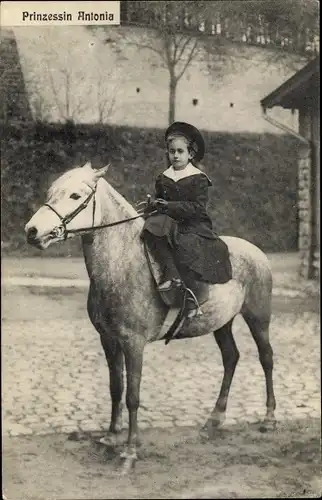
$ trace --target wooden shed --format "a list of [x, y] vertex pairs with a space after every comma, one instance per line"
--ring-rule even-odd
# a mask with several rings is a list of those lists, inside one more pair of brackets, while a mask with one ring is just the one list
[[[296, 73], [279, 87], [260, 101], [263, 111], [267, 116], [267, 109], [277, 106], [292, 110], [298, 110], [299, 116], [299, 123], [298, 132], [294, 130], [294, 134], [300, 139], [301, 145], [299, 149], [298, 168], [298, 216], [299, 220], [298, 233], [298, 249], [300, 253], [300, 276], [309, 279], [319, 278], [320, 274], [320, 91], [320, 73], [319, 58], [317, 57]], [[275, 125], [284, 127], [275, 121]]]

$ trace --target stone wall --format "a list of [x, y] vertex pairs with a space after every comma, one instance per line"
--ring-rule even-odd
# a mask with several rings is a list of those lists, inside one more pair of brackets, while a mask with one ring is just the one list
[[27, 94], [16, 41], [13, 31], [8, 29], [1, 29], [0, 59], [0, 120], [6, 121], [19, 120], [31, 120], [32, 118], [30, 107]]
[[314, 147], [319, 146], [318, 141], [313, 141], [312, 132], [314, 130], [313, 121], [319, 119], [317, 115], [318, 111], [303, 106], [299, 113], [299, 133], [309, 141], [307, 145], [303, 143], [299, 149], [298, 172], [298, 210], [299, 224], [298, 228], [299, 234], [298, 243], [298, 247], [300, 254], [300, 275], [305, 278], [310, 279], [315, 278], [319, 276], [320, 261], [319, 230], [319, 217], [318, 213], [319, 201], [319, 188], [316, 183], [320, 180], [317, 172], [319, 168], [319, 154], [317, 155]]
[[[68, 115], [77, 123], [98, 123], [101, 105], [107, 104], [102, 122], [112, 124], [145, 127], [166, 127], [168, 123], [169, 73], [162, 63], [161, 57], [152, 50], [139, 48], [144, 42], [159, 51], [159, 42], [146, 28], [124, 27], [111, 27], [104, 31], [86, 29], [82, 26], [64, 27], [38, 27], [36, 37], [34, 27], [14, 28], [31, 103], [44, 110], [49, 121], [64, 121]], [[202, 130], [236, 133], [250, 132], [279, 134], [280, 130], [265, 121], [261, 114], [260, 100], [291, 76], [294, 72], [305, 64], [300, 57], [288, 55], [276, 61], [276, 54], [268, 49], [228, 43], [223, 54], [218, 55], [216, 47], [211, 48], [217, 55], [210, 55], [201, 50], [178, 83], [176, 103], [176, 120], [192, 122]], [[298, 120], [297, 113], [293, 114], [288, 110], [276, 108], [272, 110], [272, 116], [297, 130]], [[115, 100], [111, 114], [109, 111], [109, 103]]]
[[320, 108], [319, 98], [317, 104], [312, 113], [312, 145], [313, 149], [312, 156], [312, 166], [314, 181], [312, 188], [313, 203], [314, 217], [313, 222], [314, 234], [313, 265], [313, 273], [315, 278], [320, 279], [320, 116], [319, 112]]

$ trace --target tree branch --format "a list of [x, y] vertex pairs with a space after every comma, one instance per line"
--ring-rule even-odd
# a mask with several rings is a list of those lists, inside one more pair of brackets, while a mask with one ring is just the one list
[[111, 115], [115, 105], [116, 101], [116, 91], [114, 87], [113, 92], [112, 98], [104, 97], [104, 91], [102, 90], [101, 81], [98, 82], [97, 95], [97, 106], [99, 118], [99, 122], [103, 124], [104, 118], [108, 118]]
[[[187, 46], [188, 46], [192, 39], [192, 37], [187, 37], [181, 48], [180, 52], [179, 52], [177, 60], [174, 61], [175, 66], [176, 64], [176, 63], [180, 61], [184, 53]], [[182, 40], [186, 37], [181, 37], [181, 41]]]
[[148, 49], [154, 52], [160, 56], [165, 63], [166, 61], [161, 50], [156, 49], [156, 48], [151, 46], [147, 44], [144, 44], [140, 42], [128, 42], [129, 44], [134, 45], [141, 48], [146, 49]]
[[180, 59], [181, 55], [182, 54], [180, 54], [177, 59], [177, 52], [180, 46], [181, 41], [184, 40], [185, 37], [183, 36], [179, 37], [178, 43], [177, 44], [177, 39], [175, 34], [174, 33], [173, 38], [174, 51], [173, 56], [173, 65], [175, 66]]
[[163, 41], [166, 57], [166, 63], [170, 72], [170, 74], [173, 70], [174, 66], [173, 61], [171, 58], [171, 41], [170, 41], [168, 36], [164, 36]]
[[106, 113], [106, 117], [108, 117], [112, 114], [116, 101], [116, 97], [115, 92], [114, 94], [111, 101], [110, 100], [110, 105]]
[[198, 41], [199, 40], [195, 39], [194, 44], [182, 69], [176, 77], [176, 82], [178, 82], [181, 78], [185, 72], [192, 60], [194, 56], [196, 49], [198, 45]]
[[[148, 43], [137, 41], [133, 41], [129, 40], [129, 38], [125, 36], [123, 40], [127, 45], [131, 45], [136, 47], [150, 50], [158, 55], [163, 61], [163, 62], [167, 64], [167, 62], [165, 58], [162, 50], [155, 47], [151, 44], [150, 46]], [[161, 37], [159, 38], [163, 38], [162, 33], [160, 33]], [[155, 30], [158, 31], [160, 30]]]
[[48, 65], [48, 63], [49, 62], [45, 61], [45, 64], [49, 78], [51, 87], [55, 100], [56, 104], [60, 114], [61, 118], [65, 119], [64, 112], [62, 109], [62, 105], [57, 92], [51, 71]]
[[70, 115], [69, 118], [73, 120], [74, 120], [77, 115], [79, 115], [88, 109], [86, 103], [87, 99], [86, 98], [90, 93], [90, 89], [88, 89], [86, 95], [83, 95], [81, 100], [78, 101], [78, 104], [73, 103], [73, 106], [69, 106], [71, 107]]

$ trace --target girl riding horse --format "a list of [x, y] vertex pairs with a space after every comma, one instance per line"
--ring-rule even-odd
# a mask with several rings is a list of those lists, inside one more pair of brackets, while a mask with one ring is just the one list
[[[192, 282], [214, 283], [225, 283], [231, 279], [232, 273], [227, 245], [221, 240], [213, 230], [211, 218], [207, 212], [208, 192], [209, 188], [212, 184], [209, 178], [198, 166], [198, 162], [204, 157], [205, 147], [203, 138], [198, 129], [188, 123], [180, 122], [175, 122], [166, 131], [165, 135], [166, 149], [169, 167], [162, 173], [157, 176], [155, 186], [155, 200], [151, 201], [146, 209], [147, 217], [142, 234], [151, 253], [161, 266], [163, 277], [157, 289], [161, 292], [166, 292], [182, 284], [183, 276], [186, 285]], [[152, 210], [153, 214], [148, 216]]]

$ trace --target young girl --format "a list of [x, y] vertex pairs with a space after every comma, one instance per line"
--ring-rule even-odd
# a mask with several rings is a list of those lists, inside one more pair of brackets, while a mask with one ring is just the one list
[[[165, 171], [157, 176], [155, 187], [155, 200], [150, 203], [146, 213], [148, 217], [145, 223], [142, 235], [155, 258], [161, 265], [163, 272], [163, 278], [158, 288], [162, 292], [166, 291], [179, 284], [182, 279], [208, 283], [223, 283], [231, 279], [231, 268], [227, 245], [212, 231], [212, 222], [207, 212], [208, 192], [211, 182], [207, 175], [197, 167], [199, 161], [203, 158], [205, 151], [204, 141], [198, 129], [189, 124], [182, 122], [175, 122], [166, 130], [165, 137], [168, 158], [170, 165]], [[148, 216], [150, 210], [157, 211], [156, 215]]]

